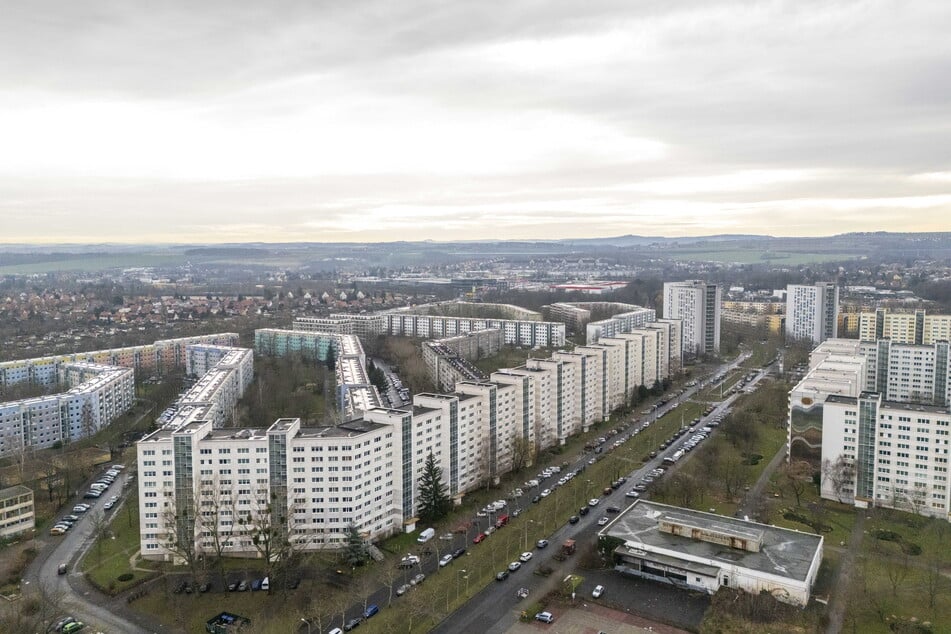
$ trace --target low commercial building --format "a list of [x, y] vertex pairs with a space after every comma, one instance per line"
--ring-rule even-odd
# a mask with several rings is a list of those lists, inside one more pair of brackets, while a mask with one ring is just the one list
[[768, 592], [780, 601], [800, 606], [808, 603], [823, 556], [823, 536], [816, 535], [699, 511], [639, 500], [616, 518], [598, 533], [600, 544], [612, 552], [616, 570], [621, 573], [670, 584], [684, 589], [712, 594], [721, 588], [733, 588], [754, 594]]
[[26, 486], [17, 485], [0, 490], [0, 538], [9, 538], [29, 532], [35, 528], [34, 492]]

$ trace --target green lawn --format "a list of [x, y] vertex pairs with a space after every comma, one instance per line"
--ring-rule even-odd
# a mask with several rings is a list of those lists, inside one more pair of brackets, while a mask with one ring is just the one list
[[[107, 511], [102, 510], [102, 504], [98, 503], [88, 513], [104, 513], [110, 532], [93, 544], [80, 564], [80, 569], [84, 571], [92, 582], [114, 594], [155, 575], [156, 572], [133, 569], [130, 565], [130, 558], [139, 550], [139, 526], [137, 493], [135, 487], [131, 487], [122, 505], [116, 509]], [[132, 578], [120, 582], [118, 576], [131, 573]]]

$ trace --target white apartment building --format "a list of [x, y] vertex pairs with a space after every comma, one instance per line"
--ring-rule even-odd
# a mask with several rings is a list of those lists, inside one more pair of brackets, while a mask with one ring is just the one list
[[692, 354], [718, 354], [720, 344], [720, 318], [721, 290], [719, 286], [698, 280], [664, 283], [664, 318], [669, 319], [677, 319], [682, 321], [682, 352]]
[[72, 387], [61, 393], [0, 403], [0, 458], [27, 449], [40, 449], [52, 447], [57, 443], [67, 443], [95, 433], [132, 407], [134, 400], [134, 370], [127, 368], [79, 362], [75, 363], [57, 363], [56, 368], [61, 383]]
[[255, 533], [272, 523], [286, 526], [286, 538], [302, 551], [344, 545], [351, 525], [367, 538], [389, 535], [402, 529], [400, 447], [399, 427], [366, 420], [351, 421], [334, 427], [302, 428], [299, 419], [280, 419], [266, 429], [216, 430], [210, 421], [197, 421], [177, 429], [160, 429], [138, 443], [140, 538], [143, 557], [164, 560], [182, 559], [174, 544], [193, 540], [199, 553], [214, 553], [218, 542], [227, 556], [262, 557], [262, 552], [254, 545]]
[[814, 285], [787, 285], [785, 333], [788, 339], [797, 340], [807, 340], [817, 344], [837, 336], [839, 305], [839, 287], [832, 283], [818, 283]]
[[656, 310], [640, 307], [632, 307], [633, 309], [599, 321], [588, 323], [586, 327], [586, 344], [596, 343], [602, 337], [612, 337], [618, 334], [631, 332], [635, 328], [643, 327], [652, 322], [656, 321]]
[[832, 339], [822, 343], [810, 356], [810, 370], [790, 393], [789, 430], [791, 459], [808, 459], [822, 468], [822, 496], [862, 506], [885, 506], [949, 519], [947, 489], [948, 435], [951, 374], [948, 367], [949, 345], [946, 341], [928, 345], [896, 343], [888, 339], [868, 341]]
[[[260, 523], [264, 500], [281, 500], [271, 508], [279, 521], [287, 521], [300, 548], [338, 547], [352, 522], [368, 540], [415, 527], [419, 481], [426, 459], [431, 453], [442, 470], [448, 490], [455, 499], [512, 469], [516, 460], [530, 464], [536, 452], [559, 443], [609, 415], [646, 376], [652, 386], [663, 363], [656, 358], [675, 348], [666, 341], [680, 323], [675, 321], [641, 329], [545, 359], [529, 359], [524, 366], [496, 371], [489, 380], [457, 381], [454, 392], [415, 394], [411, 409], [385, 409], [354, 401], [353, 419], [334, 427], [302, 428], [298, 419], [281, 419], [267, 429], [217, 429], [218, 419], [233, 394], [219, 383], [226, 374], [238, 397], [249, 374], [235, 370], [247, 362], [248, 350], [198, 349], [187, 354], [191, 368], [207, 370], [194, 387], [194, 400], [180, 400], [178, 409], [162, 429], [138, 443], [142, 551], [150, 558], [175, 559], [172, 536], [195, 539], [206, 552], [225, 535], [229, 555], [260, 556], [253, 544], [255, 522]], [[268, 329], [256, 331], [256, 345], [269, 354], [303, 354], [325, 360], [332, 348], [337, 355], [338, 383], [358, 388], [364, 355], [356, 337], [311, 331], [283, 331]], [[168, 513], [178, 505], [198, 510], [190, 514]]]
[[153, 344], [4, 362], [0, 364], [0, 385], [12, 385], [25, 382], [47, 386], [59, 383], [68, 386], [67, 392], [0, 403], [0, 457], [28, 448], [40, 449], [75, 440], [94, 433], [131, 408], [134, 398], [134, 371], [158, 372], [185, 365], [187, 347], [197, 344], [211, 344], [226, 345], [237, 341], [238, 335], [234, 333], [217, 334], [157, 341]]
[[951, 451], [951, 412], [947, 409], [907, 403], [887, 402], [879, 393], [864, 392], [857, 397], [831, 396], [826, 400], [823, 410], [823, 463], [821, 493], [823, 497], [851, 503], [859, 507], [880, 506], [951, 520], [951, 500], [949, 496], [948, 470]]
[[374, 313], [361, 313], [357, 314], [335, 313], [325, 317], [297, 317], [293, 324], [293, 330], [353, 335], [363, 337], [374, 337], [383, 333], [385, 322], [382, 311]]
[[531, 359], [526, 360], [525, 369], [537, 370], [547, 373], [548, 377], [543, 380], [542, 394], [548, 396], [547, 411], [537, 408], [536, 413], [541, 419], [540, 423], [552, 426], [558, 444], [564, 444], [568, 437], [582, 431], [581, 411], [577, 408], [580, 401], [580, 387], [575, 365], [556, 359]]
[[385, 326], [385, 333], [396, 336], [404, 336], [424, 338], [443, 338], [496, 327], [502, 331], [504, 344], [530, 347], [556, 347], [563, 346], [565, 342], [565, 323], [524, 320], [452, 317], [414, 314], [407, 312], [384, 312]]

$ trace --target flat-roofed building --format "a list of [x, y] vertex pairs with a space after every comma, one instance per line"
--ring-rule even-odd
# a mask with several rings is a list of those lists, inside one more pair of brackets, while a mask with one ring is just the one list
[[874, 341], [886, 338], [898, 343], [930, 345], [938, 342], [951, 340], [951, 315], [929, 314], [923, 308], [912, 312], [895, 312], [882, 307], [872, 312], [861, 312], [859, 318], [859, 338], [864, 341]]
[[698, 355], [707, 354], [718, 354], [720, 343], [720, 326], [721, 290], [719, 286], [699, 280], [690, 280], [682, 282], [670, 282], [664, 284], [664, 318], [682, 320], [682, 351], [686, 354]]
[[639, 499], [598, 532], [600, 544], [612, 552], [615, 570], [622, 574], [641, 577], [686, 589], [714, 594], [721, 588], [733, 588], [752, 594], [768, 593], [780, 601], [799, 606], [807, 606], [822, 560], [824, 541], [822, 536]]
[[787, 286], [786, 317], [785, 324], [787, 339], [811, 341], [815, 344], [837, 337], [839, 304], [839, 289], [837, 284], [821, 282], [813, 285], [800, 285], [792, 284]]
[[31, 489], [22, 485], [17, 485], [0, 490], [0, 538], [6, 539], [15, 537], [32, 531], [35, 527], [35, 518], [34, 495]]
[[948, 408], [886, 401], [880, 393], [864, 392], [857, 396], [830, 396], [825, 402], [823, 410], [823, 454], [820, 489], [822, 497], [866, 508], [873, 506], [892, 508], [951, 521], [951, 500], [948, 481], [949, 447], [951, 440], [951, 412]]

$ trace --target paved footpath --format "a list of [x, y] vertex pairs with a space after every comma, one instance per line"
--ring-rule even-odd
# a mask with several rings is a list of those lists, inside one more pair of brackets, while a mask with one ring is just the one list
[[861, 544], [864, 534], [865, 511], [857, 508], [855, 522], [853, 527], [848, 546], [840, 566], [837, 579], [835, 583], [829, 607], [829, 622], [826, 630], [826, 634], [839, 634], [842, 629], [849, 595], [850, 583], [854, 581], [852, 571], [856, 554]]

